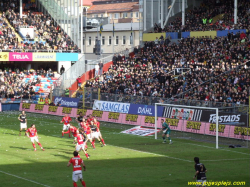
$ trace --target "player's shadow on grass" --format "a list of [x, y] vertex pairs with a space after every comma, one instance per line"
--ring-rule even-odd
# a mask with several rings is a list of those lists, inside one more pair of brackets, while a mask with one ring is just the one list
[[[64, 159], [69, 159], [69, 157], [64, 155], [58, 154], [51, 154], [56, 157], [60, 157]], [[68, 152], [67, 154], [69, 154]]]
[[10, 148], [19, 149], [25, 150], [29, 150], [31, 148], [29, 147], [30, 148], [26, 147], [28, 148], [24, 147], [20, 147], [10, 146]]
[[18, 136], [20, 134], [10, 133], [2, 133], [4, 134], [13, 135], [14, 136]]

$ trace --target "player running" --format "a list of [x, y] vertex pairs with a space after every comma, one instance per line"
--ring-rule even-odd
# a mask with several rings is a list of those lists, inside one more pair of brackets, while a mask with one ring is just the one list
[[70, 123], [70, 127], [69, 130], [72, 134], [74, 138], [74, 140], [73, 144], [75, 144], [76, 140], [77, 132], [78, 131], [77, 127], [76, 127], [71, 124]]
[[84, 169], [84, 171], [86, 171], [86, 167], [83, 161], [78, 154], [78, 152], [76, 151], [73, 152], [74, 157], [71, 158], [68, 163], [67, 166], [68, 168], [72, 163], [73, 168], [73, 172], [72, 176], [73, 184], [74, 187], [77, 187], [77, 183], [79, 179], [80, 180], [82, 184], [82, 186], [86, 187], [86, 184], [84, 180], [83, 182], [82, 171], [82, 166]]
[[[65, 114], [65, 116], [63, 117], [61, 122], [59, 123], [64, 123], [62, 133], [62, 137], [64, 137], [64, 134], [69, 134], [69, 139], [70, 137], [70, 128], [69, 130], [70, 126], [70, 122], [73, 120], [67, 115], [69, 114]], [[63, 131], [68, 130], [65, 132]]]
[[103, 143], [101, 141], [99, 137], [99, 133], [100, 134], [98, 129], [99, 129], [94, 123], [94, 121], [91, 121], [90, 123], [90, 127], [92, 132], [91, 137], [92, 138], [92, 142], [91, 142], [94, 149], [95, 149], [94, 139], [96, 138], [99, 142], [101, 145], [101, 147], [103, 147]]
[[78, 124], [79, 128], [81, 128], [81, 124], [80, 126], [81, 122], [83, 122], [83, 118], [85, 120], [82, 114], [82, 112], [80, 112], [76, 119], [76, 121]]
[[172, 139], [171, 141], [170, 134], [171, 130], [170, 129], [170, 125], [168, 125], [166, 121], [164, 123], [164, 119], [161, 119], [162, 126], [162, 130], [163, 134], [162, 133], [163, 143], [166, 143], [166, 135], [167, 137], [170, 142], [169, 144], [172, 144]]
[[203, 166], [205, 165], [199, 162], [199, 158], [197, 157], [194, 158], [195, 164], [195, 170], [196, 172], [194, 176], [194, 179], [197, 178], [197, 183], [198, 183], [197, 187], [205, 187], [206, 181], [206, 173], [207, 171], [205, 166]]
[[21, 136], [21, 133], [23, 129], [25, 130], [25, 134], [26, 136], [27, 124], [27, 120], [26, 116], [25, 111], [21, 111], [23, 112], [18, 116], [18, 120], [20, 121], [20, 129], [19, 136]]
[[43, 151], [44, 151], [44, 150], [41, 144], [38, 139], [37, 131], [35, 127], [35, 124], [32, 124], [30, 128], [28, 128], [28, 130], [26, 132], [27, 137], [29, 137], [31, 141], [34, 148], [34, 151], [36, 151], [36, 147], [34, 141], [38, 142], [37, 143]]
[[80, 131], [82, 132], [80, 134], [78, 130], [76, 132], [77, 143], [76, 147], [76, 151], [79, 152], [82, 150], [84, 153], [87, 159], [89, 159], [89, 155], [90, 156], [87, 151], [87, 145], [86, 145], [88, 138], [87, 140], [87, 136], [84, 132]]
[[[94, 118], [94, 125], [96, 125], [98, 127], [97, 130], [99, 137], [102, 142], [105, 147], [106, 145], [103, 138], [101, 133], [100, 130], [100, 122], [96, 120], [98, 119]], [[95, 139], [92, 140], [95, 142]]]
[[94, 120], [93, 116], [91, 114], [89, 115], [88, 116], [87, 122], [90, 124], [90, 122]]

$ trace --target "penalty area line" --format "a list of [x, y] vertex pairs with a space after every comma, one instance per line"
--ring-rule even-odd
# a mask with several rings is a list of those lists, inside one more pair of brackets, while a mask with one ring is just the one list
[[193, 161], [182, 159], [174, 157], [172, 157], [165, 155], [158, 154], [144, 151], [142, 151], [134, 149], [128, 148], [117, 146], [112, 145], [108, 144], [106, 145], [111, 146], [124, 149], [128, 150], [133, 151], [144, 153], [153, 155], [157, 156], [164, 157], [177, 160], [188, 162], [193, 162]]
[[24, 180], [29, 181], [29, 182], [37, 184], [42, 186], [49, 187], [50, 187], [50, 186], [36, 182], [37, 181], [30, 180], [16, 175], [5, 172], [0, 170], [0, 173], [4, 173], [4, 174], [18, 178]]

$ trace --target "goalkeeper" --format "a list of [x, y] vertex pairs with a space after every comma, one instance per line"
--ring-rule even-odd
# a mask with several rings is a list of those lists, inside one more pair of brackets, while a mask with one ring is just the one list
[[166, 135], [167, 137], [170, 142], [169, 144], [172, 144], [172, 139], [171, 141], [170, 134], [171, 130], [170, 129], [170, 125], [168, 125], [166, 121], [164, 123], [164, 119], [161, 119], [162, 126], [162, 130], [163, 134], [162, 133], [163, 143], [166, 143]]

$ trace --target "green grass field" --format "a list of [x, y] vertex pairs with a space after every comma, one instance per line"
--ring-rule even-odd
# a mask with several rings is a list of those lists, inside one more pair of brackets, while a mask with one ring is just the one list
[[[133, 135], [121, 134], [120, 132], [125, 129], [132, 128], [132, 126], [121, 125], [108, 123], [101, 123], [101, 131], [107, 145], [105, 148], [96, 143], [96, 148], [94, 151], [89, 145], [89, 153], [91, 156], [88, 161], [82, 151], [80, 155], [84, 159], [87, 170], [83, 174], [84, 179], [88, 187], [161, 187], [165, 186], [174, 187], [183, 187], [188, 186], [188, 181], [195, 181], [193, 177], [195, 173], [193, 158], [196, 156], [200, 157], [200, 161], [205, 164], [208, 171], [207, 174], [208, 181], [246, 181], [245, 186], [250, 186], [250, 150], [246, 148], [241, 148], [231, 149], [227, 148], [216, 150], [214, 144], [206, 143], [183, 139], [173, 138], [173, 145], [163, 144], [161, 139], [156, 140], [152, 137], [142, 137]], [[2, 112], [0, 116], [0, 186], [5, 187], [39, 187], [43, 186], [58, 187], [72, 187], [72, 167], [68, 168], [66, 166], [74, 150], [73, 139], [66, 138], [61, 138], [62, 124], [58, 123], [61, 117], [27, 113], [29, 127], [31, 123], [35, 123], [38, 131], [39, 139], [45, 149], [44, 153], [40, 148], [35, 153], [29, 138], [25, 137], [23, 131], [22, 136], [18, 137], [19, 129], [18, 112]], [[81, 186], [79, 182], [77, 186]]]

